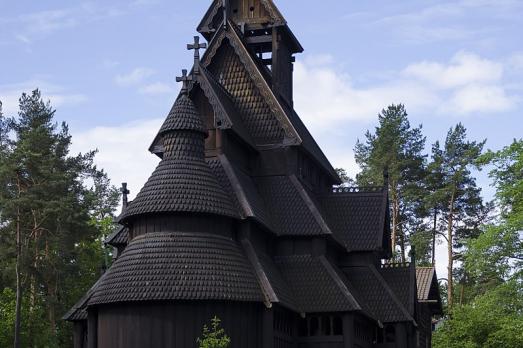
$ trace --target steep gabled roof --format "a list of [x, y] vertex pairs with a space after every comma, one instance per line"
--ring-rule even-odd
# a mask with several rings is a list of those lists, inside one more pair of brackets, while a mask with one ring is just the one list
[[259, 177], [255, 179], [259, 191], [266, 205], [267, 210], [271, 217], [278, 235], [285, 236], [309, 236], [332, 235], [332, 233], [322, 217], [313, 201], [298, 180], [293, 176], [273, 176], [269, 177]]
[[120, 246], [124, 246], [128, 244], [129, 232], [129, 228], [125, 226], [120, 226], [117, 228], [105, 239], [104, 244], [109, 245], [116, 247]]
[[434, 267], [416, 267], [417, 289], [417, 294], [418, 302], [422, 303], [426, 303], [430, 304], [434, 314], [442, 314], [442, 310], [441, 297], [438, 282], [436, 271]]
[[232, 301], [263, 302], [264, 298], [251, 266], [245, 257], [239, 245], [232, 239], [215, 234], [189, 233], [150, 233], [136, 237], [114, 263], [95, 289], [88, 303], [88, 306], [113, 303], [167, 300], [223, 300]]
[[212, 107], [215, 115], [215, 127], [219, 129], [231, 129], [245, 142], [255, 149], [254, 141], [245, 127], [240, 113], [235, 106], [229, 93], [219, 84], [211, 73], [206, 68], [202, 67], [200, 69], [200, 74], [196, 75], [196, 79]]
[[251, 243], [248, 239], [242, 239], [241, 242], [247, 257], [254, 269], [263, 292], [266, 297], [268, 302], [273, 303], [277, 303], [284, 307], [296, 312], [300, 311], [297, 305], [295, 297], [290, 287], [273, 261], [269, 256], [255, 250]]
[[[271, 89], [269, 84], [259, 68], [256, 61], [251, 55], [234, 29], [225, 30], [221, 28], [210, 43], [208, 48], [202, 58], [202, 65], [210, 70], [216, 78], [234, 98], [234, 102], [244, 117], [245, 127], [249, 130], [255, 141], [262, 136], [271, 136], [275, 141], [282, 142], [289, 145], [302, 143], [300, 138]], [[216, 56], [221, 59], [223, 64], [211, 64]], [[224, 75], [222, 79], [217, 75]], [[212, 71], [219, 68], [221, 71]]]
[[360, 188], [341, 188], [330, 194], [320, 196], [319, 199], [323, 213], [327, 222], [336, 236], [343, 241], [346, 247], [349, 252], [360, 251], [379, 251], [386, 252], [384, 244], [384, 235], [387, 228], [386, 224], [387, 220], [387, 191], [381, 188], [370, 189]]
[[417, 292], [416, 287], [416, 277], [414, 268], [411, 264], [406, 265], [398, 264], [384, 264], [379, 270], [386, 282], [394, 292], [403, 305], [413, 317], [415, 315], [416, 295]]
[[291, 256], [281, 256], [275, 258], [276, 263], [290, 286], [300, 309], [304, 313], [336, 312], [357, 311], [362, 311], [362, 308], [341, 278], [333, 265], [323, 256], [301, 255], [293, 255]]
[[370, 308], [372, 313], [376, 315], [378, 320], [384, 323], [405, 322], [411, 322], [415, 323], [415, 321], [408, 311], [392, 290], [374, 265], [363, 266], [347, 267], [343, 269], [349, 281], [357, 289], [357, 298], [365, 302]]
[[[197, 32], [204, 34], [205, 36], [216, 31], [216, 24], [219, 23], [221, 24], [223, 20], [223, 12], [222, 8], [223, 0], [214, 0], [204, 16], [200, 23], [197, 27]], [[287, 25], [287, 22], [277, 7], [272, 0], [260, 0], [260, 2], [264, 8], [267, 12], [271, 20], [270, 26], [283, 26]]]
[[[202, 65], [208, 68], [226, 39], [238, 57], [243, 69], [247, 69], [248, 73], [252, 82], [269, 107], [272, 114], [275, 116], [279, 123], [278, 127], [284, 130], [285, 134], [285, 139], [284, 143], [288, 145], [301, 145], [305, 150], [318, 164], [322, 168], [327, 172], [334, 182], [339, 183], [339, 178], [336, 172], [299, 117], [294, 110], [274, 94], [270, 86], [269, 77], [260, 65], [257, 58], [253, 57], [245, 45], [241, 37], [242, 34], [233, 28], [225, 30], [221, 27], [211, 41], [207, 50], [202, 59]], [[245, 81], [240, 80], [230, 84], [245, 88]], [[235, 71], [237, 71], [238, 67], [232, 67]], [[267, 124], [262, 127], [268, 127]]]

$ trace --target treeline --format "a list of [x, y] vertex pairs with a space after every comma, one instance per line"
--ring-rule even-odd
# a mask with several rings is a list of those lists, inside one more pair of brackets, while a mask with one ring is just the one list
[[8, 117], [2, 114], [0, 102], [0, 347], [72, 347], [71, 328], [61, 318], [97, 279], [109, 261], [102, 244], [103, 237], [112, 229], [113, 213], [119, 199], [118, 190], [111, 185], [106, 173], [96, 167], [93, 163], [95, 151], [82, 154], [70, 154], [71, 138], [66, 123], [59, 125], [54, 120], [55, 111], [49, 103], [43, 100], [39, 91], [35, 90], [30, 94], [23, 94], [19, 101], [19, 112], [17, 117]]
[[[499, 152], [485, 151], [486, 140], [476, 141], [468, 139], [466, 128], [460, 123], [449, 129], [443, 141], [432, 144], [428, 152], [422, 126], [415, 127], [410, 124], [404, 105], [391, 105], [378, 115], [379, 123], [373, 132], [368, 130], [363, 141], [358, 140], [355, 149], [355, 158], [362, 171], [353, 179], [348, 177], [343, 169], [338, 169], [349, 185], [375, 186], [384, 184], [384, 170], [388, 171], [388, 182], [390, 198], [392, 241], [395, 259], [401, 263], [407, 260], [407, 249], [415, 248], [418, 266], [435, 266], [437, 243], [446, 244], [448, 257], [447, 274], [441, 275], [447, 318], [435, 338], [435, 347], [523, 347], [523, 301], [522, 280], [523, 246], [521, 237], [523, 228], [523, 140], [516, 140]], [[485, 168], [490, 171], [490, 176], [497, 191], [495, 199], [491, 202], [485, 202], [473, 174]], [[506, 333], [515, 329], [510, 336]]]

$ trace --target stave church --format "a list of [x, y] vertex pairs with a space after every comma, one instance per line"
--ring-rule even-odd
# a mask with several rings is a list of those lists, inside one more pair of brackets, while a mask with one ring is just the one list
[[149, 150], [161, 160], [133, 201], [127, 201], [128, 189], [123, 187], [123, 211], [117, 219], [118, 227], [105, 242], [114, 248], [114, 262], [86, 294], [63, 318], [74, 324], [74, 348], [198, 348], [196, 340], [213, 317], [218, 316], [234, 348], [431, 348], [432, 319], [443, 311], [434, 268], [416, 268], [414, 252], [407, 263], [392, 263], [387, 174], [381, 187], [343, 187], [334, 169], [293, 108], [293, 68], [295, 57], [303, 48], [272, 0], [214, 0], [197, 28], [199, 35], [186, 47], [194, 53], [194, 66], [177, 79], [183, 86]]

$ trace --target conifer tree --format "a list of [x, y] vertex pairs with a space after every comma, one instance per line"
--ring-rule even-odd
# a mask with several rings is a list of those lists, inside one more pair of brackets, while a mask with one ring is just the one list
[[[96, 169], [93, 163], [94, 152], [70, 156], [71, 137], [66, 124], [59, 126], [53, 121], [55, 111], [48, 102], [44, 102], [39, 91], [35, 90], [31, 95], [23, 94], [20, 100], [18, 117], [3, 120], [0, 134], [3, 134], [2, 158], [0, 162], [0, 233], [8, 238], [16, 241], [14, 247], [6, 253], [15, 255], [16, 320], [13, 340], [15, 347], [26, 346], [63, 346], [68, 336], [62, 322], [57, 319], [66, 311], [70, 294], [82, 289], [74, 288], [78, 269], [90, 269], [88, 274], [81, 274], [88, 282], [100, 274], [93, 274], [93, 268], [100, 269], [101, 263], [96, 266], [81, 264], [81, 247], [100, 238], [100, 230], [93, 220], [99, 207], [99, 201], [106, 201], [105, 211], [110, 215], [115, 203], [114, 194], [117, 190], [106, 184], [97, 191], [85, 186], [85, 178], [106, 178], [106, 174]], [[22, 335], [22, 327], [26, 327], [26, 335]], [[10, 245], [2, 246], [9, 249]], [[21, 313], [27, 313], [24, 318]]]
[[444, 231], [443, 235], [447, 242], [448, 263], [447, 268], [448, 272], [447, 277], [448, 284], [447, 291], [447, 304], [450, 310], [453, 306], [454, 294], [454, 283], [455, 275], [454, 264], [459, 250], [467, 238], [477, 236], [480, 226], [484, 221], [488, 209], [483, 203], [480, 193], [481, 189], [476, 186], [476, 181], [471, 172], [483, 150], [485, 142], [467, 141], [466, 128], [460, 123], [449, 130], [443, 148], [438, 141], [433, 145], [432, 154], [433, 162], [438, 168], [440, 182], [435, 184], [433, 193], [434, 197], [434, 205], [440, 207], [442, 215], [442, 222], [441, 226]]
[[426, 157], [423, 153], [426, 139], [422, 134], [422, 127], [411, 127], [404, 105], [390, 105], [378, 115], [379, 123], [374, 133], [367, 131], [364, 142], [358, 141], [355, 148], [355, 155], [356, 161], [362, 170], [357, 176], [357, 183], [362, 186], [372, 185], [377, 186], [383, 185], [383, 172], [386, 168], [389, 173], [389, 187], [391, 206], [392, 234], [392, 243], [393, 251], [396, 252], [396, 245], [400, 246], [402, 263], [406, 261], [406, 255], [407, 233], [415, 231], [418, 227], [418, 216], [422, 212], [423, 180], [425, 173], [425, 167]]

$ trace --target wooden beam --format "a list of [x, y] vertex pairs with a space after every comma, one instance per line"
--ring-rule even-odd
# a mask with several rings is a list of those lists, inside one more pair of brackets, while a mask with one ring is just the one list
[[259, 44], [272, 43], [272, 35], [263, 35], [259, 36], [256, 36], [246, 37], [246, 40], [247, 44]]

